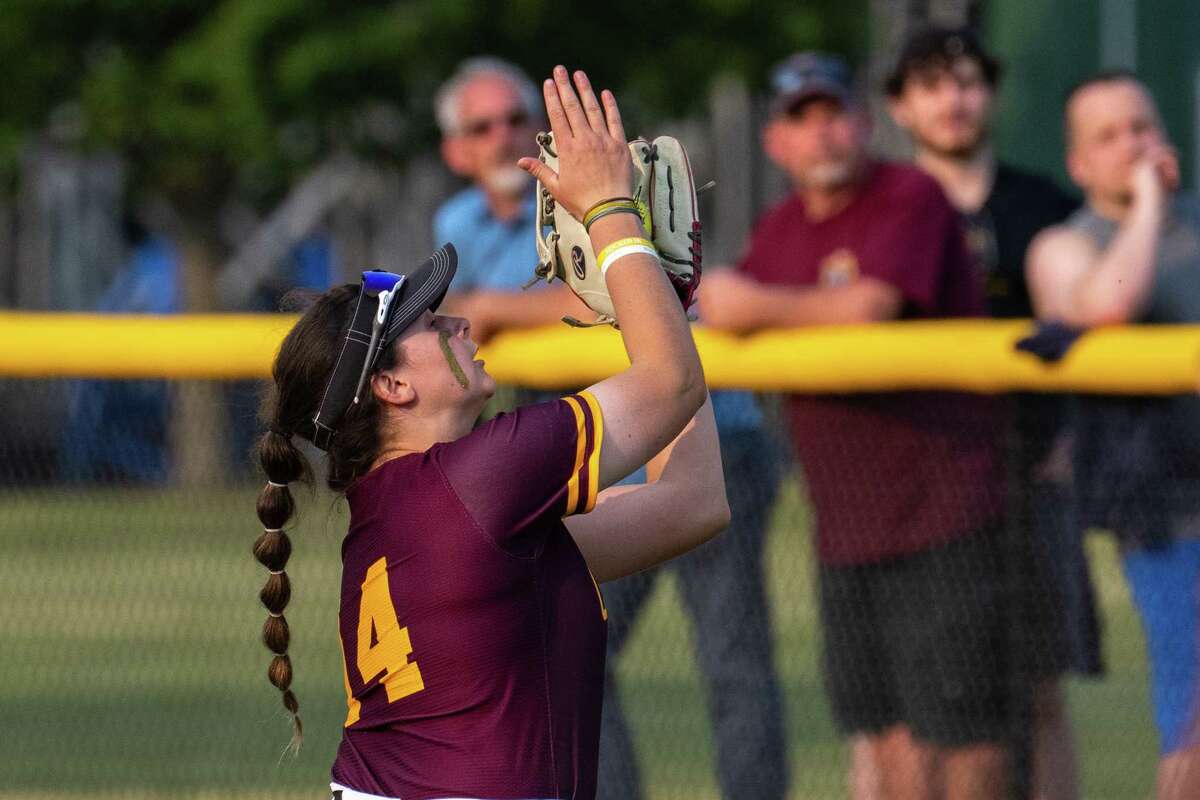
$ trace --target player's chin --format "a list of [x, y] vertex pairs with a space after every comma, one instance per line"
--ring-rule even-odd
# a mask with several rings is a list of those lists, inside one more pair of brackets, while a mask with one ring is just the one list
[[497, 386], [495, 379], [486, 371], [485, 362], [481, 359], [477, 359], [473, 362], [478, 377], [481, 389], [489, 398], [495, 393]]

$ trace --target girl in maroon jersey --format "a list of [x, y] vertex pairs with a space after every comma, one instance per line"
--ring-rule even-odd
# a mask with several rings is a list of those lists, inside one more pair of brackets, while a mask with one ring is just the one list
[[[578, 394], [504, 414], [473, 430], [473, 423], [496, 386], [475, 354], [467, 321], [434, 314], [454, 275], [456, 252], [447, 244], [418, 268], [401, 274], [366, 272], [360, 285], [334, 288], [317, 299], [285, 339], [273, 368], [274, 386], [265, 411], [271, 427], [258, 448], [268, 482], [257, 503], [264, 529], [254, 552], [271, 574], [260, 595], [269, 612], [263, 639], [275, 655], [268, 674], [294, 719], [297, 746], [301, 731], [283, 614], [291, 589], [285, 569], [291, 548], [285, 529], [294, 511], [288, 483], [309, 477], [308, 465], [292, 440], [297, 434], [327, 452], [328, 485], [346, 494], [352, 516], [345, 541], [339, 626], [349, 708], [330, 786], [339, 798], [591, 798], [595, 793], [606, 617], [598, 585], [669, 559], [710, 538], [728, 522], [718, 445], [700, 365], [683, 310], [651, 250], [628, 246], [606, 274], [631, 366]], [[584, 73], [557, 68], [542, 88], [559, 158], [559, 174], [532, 158], [520, 161], [577, 219], [598, 203], [629, 193], [631, 167], [620, 115], [611, 92], [596, 97]], [[612, 213], [592, 224], [593, 248], [644, 235], [636, 213]], [[648, 466], [645, 485], [607, 488], [643, 464]]]

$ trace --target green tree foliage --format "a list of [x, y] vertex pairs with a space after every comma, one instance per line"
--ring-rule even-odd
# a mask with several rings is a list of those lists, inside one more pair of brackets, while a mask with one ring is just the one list
[[183, 207], [208, 204], [232, 190], [264, 202], [279, 194], [297, 172], [336, 147], [348, 146], [378, 157], [399, 159], [436, 141], [429, 101], [438, 83], [466, 56], [485, 52], [508, 58], [539, 77], [557, 62], [588, 67], [600, 84], [616, 88], [636, 121], [700, 110], [713, 75], [732, 71], [759, 85], [770, 64], [792, 50], [820, 46], [854, 54], [863, 51], [865, 2], [750, 0], [609, 0], [599, 3], [553, 3], [542, 0], [408, 0], [402, 3], [373, 0], [6, 0], [0, 27], [0, 63], [6, 64], [5, 98], [0, 107], [0, 167], [11, 170], [23, 141], [32, 133], [57, 126], [83, 142], [128, 154], [135, 185], [155, 187]]

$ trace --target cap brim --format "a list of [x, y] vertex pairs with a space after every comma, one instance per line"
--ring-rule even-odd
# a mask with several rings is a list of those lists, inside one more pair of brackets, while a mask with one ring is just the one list
[[826, 98], [834, 100], [845, 106], [850, 104], [851, 100], [850, 93], [843, 87], [835, 83], [820, 81], [813, 81], [796, 90], [779, 95], [772, 100], [770, 109], [772, 114], [784, 113], [795, 106], [806, 101], [819, 98]]
[[382, 338], [384, 345], [393, 341], [410, 325], [427, 310], [436, 310], [444, 299], [457, 269], [457, 251], [451, 243], [446, 243], [433, 252], [428, 259], [415, 269], [401, 272], [406, 278], [400, 289], [400, 297], [394, 300], [387, 329]]
[[351, 404], [364, 369], [371, 369], [382, 352], [408, 327], [427, 310], [436, 309], [443, 299], [456, 272], [457, 255], [453, 246], [446, 243], [415, 269], [398, 272], [405, 278], [397, 286], [388, 311], [387, 326], [375, 343], [373, 328], [378, 299], [360, 291], [342, 347], [313, 420], [312, 434], [307, 437], [320, 449], [327, 451], [348, 408]]

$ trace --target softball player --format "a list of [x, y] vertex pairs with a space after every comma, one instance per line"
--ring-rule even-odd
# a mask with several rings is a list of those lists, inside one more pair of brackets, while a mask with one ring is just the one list
[[[627, 245], [606, 274], [632, 366], [580, 393], [506, 414], [471, 430], [494, 387], [463, 320], [434, 314], [455, 272], [455, 250], [447, 244], [420, 267], [403, 274], [366, 272], [361, 285], [338, 287], [320, 296], [285, 339], [275, 363], [260, 461], [269, 480], [257, 503], [264, 531], [254, 550], [271, 574], [261, 596], [269, 612], [263, 640], [276, 655], [268, 672], [301, 734], [283, 612], [291, 591], [285, 570], [291, 546], [284, 530], [294, 510], [288, 484], [307, 475], [307, 464], [291, 438], [297, 434], [327, 452], [329, 486], [346, 494], [352, 516], [345, 540], [339, 626], [349, 710], [331, 778], [334, 798], [592, 798], [595, 788], [607, 617], [597, 584], [646, 568], [687, 550], [717, 533], [728, 521], [719, 451], [701, 368], [680, 303], [649, 248]], [[629, 190], [631, 164], [618, 109], [610, 92], [597, 100], [584, 74], [558, 67], [542, 88], [559, 155], [559, 174], [532, 158], [520, 161], [574, 215]], [[596, 252], [618, 240], [644, 235], [636, 213], [616, 213], [598, 220], [590, 230]], [[604, 489], [648, 461], [648, 484]]]

